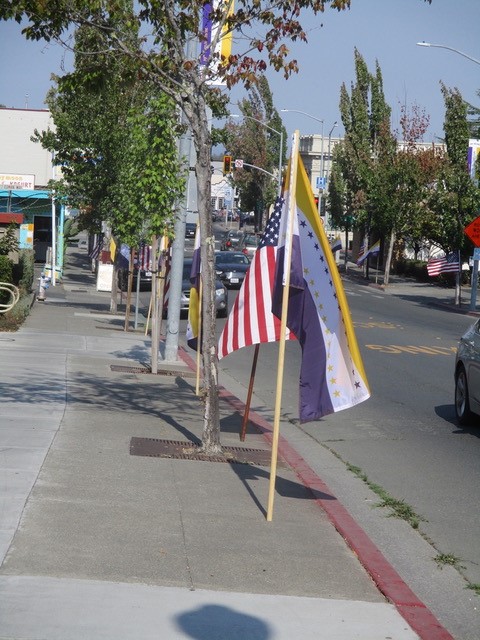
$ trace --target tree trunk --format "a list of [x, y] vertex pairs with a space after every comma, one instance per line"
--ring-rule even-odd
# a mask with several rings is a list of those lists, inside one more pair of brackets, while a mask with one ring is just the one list
[[204, 423], [202, 437], [202, 451], [209, 454], [221, 452], [218, 388], [217, 344], [216, 329], [215, 290], [216, 274], [214, 264], [214, 253], [215, 245], [211, 212], [211, 139], [206, 106], [202, 95], [197, 94], [195, 108], [187, 116], [191, 124], [196, 150], [197, 200], [199, 216], [201, 247], [202, 281], [202, 312], [201, 333], [203, 376], [203, 387], [201, 395], [204, 402]]
[[[134, 250], [135, 249], [131, 248], [130, 253], [130, 263], [128, 279], [127, 291], [126, 304], [125, 315], [124, 330], [129, 332], [129, 327], [131, 306], [131, 302], [133, 283], [133, 278], [135, 266], [134, 265]], [[137, 271], [137, 277], [140, 277], [139, 271]]]
[[117, 313], [118, 307], [117, 299], [118, 295], [118, 266], [116, 260], [113, 267], [112, 282], [111, 294], [110, 305], [110, 313]]
[[383, 285], [388, 286], [393, 252], [395, 240], [395, 232], [392, 228], [390, 239], [385, 267], [384, 272], [384, 280]]

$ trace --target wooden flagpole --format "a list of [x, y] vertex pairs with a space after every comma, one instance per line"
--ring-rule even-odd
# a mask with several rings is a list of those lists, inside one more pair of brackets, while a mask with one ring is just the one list
[[200, 392], [200, 373], [201, 355], [202, 327], [201, 323], [202, 313], [202, 279], [200, 275], [199, 289], [198, 296], [199, 296], [198, 307], [198, 315], [197, 324], [198, 328], [197, 345], [196, 372], [196, 395], [198, 396]]
[[152, 292], [150, 296], [149, 307], [147, 317], [146, 325], [145, 330], [145, 336], [147, 336], [148, 335], [150, 319], [152, 307]]
[[292, 246], [294, 223], [294, 215], [296, 215], [296, 189], [298, 162], [299, 132], [297, 129], [293, 134], [290, 175], [288, 210], [288, 231], [287, 235], [288, 247], [286, 245], [286, 260], [284, 266], [284, 276], [285, 280], [283, 290], [281, 324], [279, 347], [279, 352], [274, 420], [272, 446], [271, 464], [267, 511], [267, 521], [272, 521], [278, 451], [279, 432], [285, 352], [287, 315], [289, 298], [290, 275]]
[[254, 354], [251, 371], [249, 384], [245, 406], [245, 408], [240, 435], [240, 442], [245, 440], [247, 426], [248, 424], [251, 401], [252, 396], [253, 392], [253, 388], [260, 345], [256, 343], [255, 347]]

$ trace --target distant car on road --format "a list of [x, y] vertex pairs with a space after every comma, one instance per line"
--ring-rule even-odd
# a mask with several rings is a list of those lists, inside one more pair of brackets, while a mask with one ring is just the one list
[[458, 423], [463, 426], [479, 422], [480, 410], [480, 320], [477, 320], [466, 332], [461, 338], [458, 345], [456, 354], [454, 379], [455, 381], [455, 410]]
[[241, 252], [227, 251], [215, 252], [215, 265], [216, 273], [220, 280], [229, 288], [236, 288], [240, 287], [250, 266], [250, 262], [247, 256]]
[[[187, 316], [190, 302], [190, 292], [192, 285], [190, 281], [190, 277], [193, 261], [190, 257], [184, 260], [183, 268], [182, 287], [180, 302], [180, 310], [182, 316]], [[215, 285], [215, 305], [217, 317], [225, 318], [228, 314], [228, 291], [225, 285], [217, 278]], [[167, 318], [168, 298], [163, 311], [163, 318]]]
[[220, 250], [223, 251], [236, 250], [238, 243], [240, 239], [243, 235], [243, 231], [236, 229], [232, 229], [225, 232], [220, 242]]
[[251, 259], [253, 256], [260, 242], [261, 236], [258, 234], [247, 232], [245, 232], [239, 240], [237, 247], [237, 251], [241, 251]]
[[[152, 284], [152, 272], [148, 271], [140, 270], [140, 291], [150, 291]], [[127, 291], [128, 287], [128, 278], [129, 274], [128, 269], [118, 269], [118, 286], [121, 291]], [[133, 277], [132, 291], [136, 291], [137, 289], [138, 269], [134, 268]]]
[[195, 238], [196, 228], [196, 223], [186, 223], [185, 233], [185, 237], [188, 238]]

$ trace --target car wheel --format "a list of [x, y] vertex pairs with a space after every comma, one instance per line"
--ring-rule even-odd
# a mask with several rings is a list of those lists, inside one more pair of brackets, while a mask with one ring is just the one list
[[217, 313], [217, 317], [220, 318], [226, 318], [228, 315], [228, 308], [224, 308], [226, 309], [219, 310]]
[[455, 409], [457, 420], [460, 425], [465, 425], [469, 423], [473, 417], [470, 409], [468, 388], [466, 372], [464, 367], [460, 366], [457, 370], [455, 378]]

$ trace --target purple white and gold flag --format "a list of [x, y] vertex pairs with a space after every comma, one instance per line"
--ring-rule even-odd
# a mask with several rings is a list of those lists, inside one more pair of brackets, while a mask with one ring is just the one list
[[[302, 359], [300, 377], [300, 422], [306, 422], [319, 419], [328, 414], [352, 407], [369, 398], [370, 393], [344, 290], [331, 248], [317, 212], [309, 181], [299, 155], [294, 208], [289, 207], [289, 184], [284, 192], [285, 204], [280, 227], [272, 310], [277, 317], [281, 317], [283, 287], [288, 249], [287, 239], [288, 229], [292, 228], [290, 281], [287, 326], [294, 333], [302, 348]], [[289, 225], [289, 209], [294, 211], [293, 226]]]

